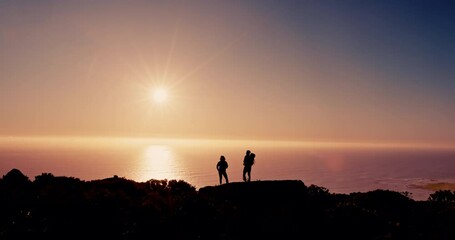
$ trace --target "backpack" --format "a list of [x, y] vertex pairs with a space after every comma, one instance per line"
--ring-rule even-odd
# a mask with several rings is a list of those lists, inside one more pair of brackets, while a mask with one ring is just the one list
[[255, 155], [256, 154], [252, 153], [250, 155], [250, 165], [254, 165], [255, 161]]

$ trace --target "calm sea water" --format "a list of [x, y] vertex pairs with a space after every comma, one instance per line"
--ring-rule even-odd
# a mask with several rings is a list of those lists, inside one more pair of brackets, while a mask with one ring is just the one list
[[241, 181], [243, 157], [247, 148], [256, 154], [256, 162], [252, 171], [252, 180], [267, 180], [300, 179], [307, 185], [313, 184], [328, 188], [330, 192], [340, 193], [363, 192], [378, 189], [388, 189], [402, 192], [406, 191], [412, 193], [412, 197], [417, 200], [426, 200], [432, 191], [414, 187], [434, 182], [444, 182], [455, 183], [455, 150], [445, 149], [429, 149], [348, 147], [308, 145], [231, 141], [213, 141], [133, 140], [129, 139], [117, 140], [98, 139], [89, 141], [82, 139], [25, 139], [7, 138], [0, 141], [0, 175], [4, 175], [13, 168], [18, 168], [31, 179], [42, 173], [52, 173], [57, 176], [71, 176], [86, 180], [102, 179], [116, 175], [137, 181], [145, 181], [151, 179], [183, 179], [198, 188], [205, 186], [218, 184], [218, 177], [215, 167], [220, 155], [224, 155], [229, 165], [228, 175], [231, 182]]

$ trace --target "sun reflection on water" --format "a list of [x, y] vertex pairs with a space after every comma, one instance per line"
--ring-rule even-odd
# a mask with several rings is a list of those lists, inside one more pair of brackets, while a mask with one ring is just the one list
[[181, 174], [178, 173], [180, 169], [180, 165], [176, 155], [173, 149], [166, 145], [150, 145], [144, 148], [142, 156], [139, 160], [137, 174], [138, 172], [138, 178], [144, 181], [151, 179], [177, 179], [181, 177]]

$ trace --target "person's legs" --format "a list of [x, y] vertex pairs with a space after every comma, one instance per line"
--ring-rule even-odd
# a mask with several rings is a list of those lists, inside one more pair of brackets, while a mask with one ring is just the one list
[[247, 173], [248, 175], [248, 182], [250, 182], [251, 178], [251, 169], [248, 169]]
[[243, 172], [243, 181], [246, 181], [246, 175], [247, 171], [246, 167], [244, 167]]
[[223, 175], [226, 181], [226, 183], [229, 183], [228, 177], [226, 172], [223, 172]]
[[222, 172], [220, 171], [218, 171], [219, 175], [219, 180], [221, 186], [222, 183]]

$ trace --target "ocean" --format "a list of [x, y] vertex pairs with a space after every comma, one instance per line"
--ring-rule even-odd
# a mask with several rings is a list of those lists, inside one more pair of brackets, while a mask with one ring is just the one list
[[222, 154], [229, 165], [227, 171], [230, 182], [242, 182], [243, 157], [247, 149], [256, 154], [255, 164], [252, 168], [252, 181], [275, 180], [301, 180], [308, 186], [313, 184], [327, 189], [333, 193], [365, 192], [377, 189], [385, 189], [402, 192], [408, 192], [414, 200], [426, 200], [436, 188], [430, 186], [455, 186], [455, 149], [445, 148], [424, 148], [343, 144], [323, 144], [279, 142], [208, 140], [131, 139], [85, 138], [1, 138], [0, 143], [0, 176], [4, 175], [13, 168], [19, 169], [32, 180], [42, 173], [51, 173], [57, 176], [68, 176], [86, 180], [109, 178], [115, 175], [141, 182], [151, 179], [181, 179], [198, 188], [220, 184], [215, 166]]

